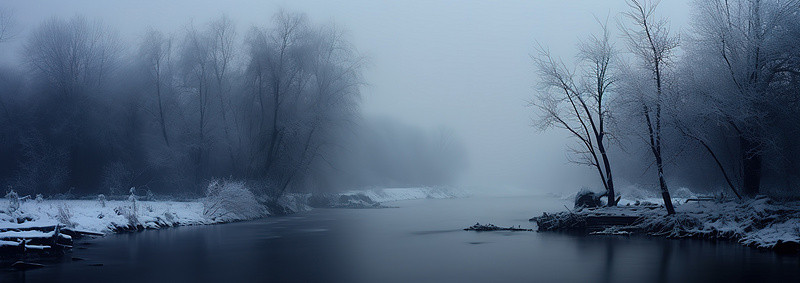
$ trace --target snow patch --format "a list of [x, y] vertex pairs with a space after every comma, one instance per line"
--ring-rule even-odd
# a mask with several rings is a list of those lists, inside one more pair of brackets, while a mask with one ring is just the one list
[[[284, 211], [290, 213], [310, 210], [310, 194], [286, 194], [275, 201], [278, 207], [267, 208], [240, 182], [223, 181], [210, 183], [207, 197], [194, 201], [141, 201], [133, 194], [126, 200], [108, 200], [103, 196], [99, 196], [94, 200], [45, 200], [41, 198], [35, 200], [20, 200], [12, 195], [9, 199], [0, 200], [0, 239], [43, 237], [47, 236], [45, 232], [31, 231], [20, 231], [60, 225], [75, 231], [82, 231], [94, 234], [190, 225], [203, 225], [255, 219]], [[442, 188], [389, 188], [358, 191], [351, 191], [333, 195], [337, 199], [343, 196], [363, 196], [374, 202], [390, 202], [416, 199], [465, 197], [466, 194]], [[0, 245], [18, 245], [17, 241], [4, 241]]]
[[[660, 203], [647, 204], [641, 200], [620, 202], [621, 206], [586, 209], [550, 214], [545, 213], [530, 220], [538, 222], [540, 230], [586, 230], [586, 219], [593, 217], [635, 217], [639, 219], [629, 226], [613, 227], [614, 231], [631, 231], [673, 238], [705, 238], [734, 240], [744, 245], [760, 248], [775, 249], [781, 244], [794, 243], [793, 248], [800, 246], [800, 201], [788, 202], [777, 202], [765, 196], [761, 196], [743, 201], [737, 200], [704, 199], [688, 202], [674, 199], [676, 215], [668, 215]], [[697, 195], [689, 192], [682, 192], [683, 197], [697, 197]]]
[[375, 202], [381, 203], [420, 199], [443, 199], [464, 197], [469, 196], [465, 193], [460, 191], [438, 187], [418, 187], [414, 188], [388, 188], [364, 190], [357, 190], [344, 192], [340, 194], [350, 196], [359, 195], [363, 195]]

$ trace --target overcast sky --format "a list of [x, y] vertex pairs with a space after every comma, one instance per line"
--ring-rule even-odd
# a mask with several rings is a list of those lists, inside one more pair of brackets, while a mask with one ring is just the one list
[[[529, 57], [536, 41], [549, 46], [556, 55], [571, 56], [578, 39], [598, 30], [595, 16], [602, 20], [609, 17], [613, 28], [619, 13], [627, 7], [623, 0], [501, 1], [407, 1], [355, 0], [342, 1], [308, 0], [278, 1], [252, 0], [112, 0], [3, 0], [2, 5], [14, 10], [21, 31], [16, 43], [23, 41], [26, 32], [51, 16], [69, 17], [78, 14], [99, 19], [118, 30], [130, 40], [134, 40], [149, 26], [168, 31], [177, 31], [191, 21], [203, 23], [224, 13], [234, 19], [242, 32], [252, 24], [266, 25], [278, 9], [306, 12], [315, 23], [333, 22], [345, 28], [357, 48], [371, 60], [365, 75], [368, 85], [363, 90], [363, 108], [367, 115], [383, 115], [426, 128], [449, 127], [462, 139], [468, 148], [471, 166], [462, 183], [483, 186], [496, 185], [524, 190], [533, 189], [555, 191], [598, 182], [591, 171], [568, 164], [565, 157], [565, 135], [557, 131], [539, 132], [529, 125], [535, 114], [526, 105], [535, 93], [535, 74]], [[681, 31], [688, 21], [689, 0], [667, 0], [660, 4], [660, 12], [671, 19], [674, 32]], [[17, 53], [11, 43], [3, 53], [4, 60]], [[575, 173], [582, 177], [566, 177]]]

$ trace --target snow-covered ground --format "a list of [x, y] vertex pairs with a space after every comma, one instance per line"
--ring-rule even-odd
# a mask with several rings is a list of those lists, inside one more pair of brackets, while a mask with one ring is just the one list
[[442, 199], [466, 197], [470, 195], [463, 191], [444, 187], [417, 187], [413, 188], [387, 188], [347, 191], [335, 194], [308, 195], [308, 203], [312, 206], [316, 207], [339, 208], [374, 208], [387, 207], [386, 203], [406, 200], [425, 199]]
[[[639, 218], [633, 225], [626, 227], [614, 227], [618, 230], [624, 230], [674, 238], [692, 237], [697, 238], [730, 239], [748, 246], [771, 249], [782, 248], [798, 249], [800, 245], [800, 202], [779, 202], [764, 196], [744, 200], [730, 199], [707, 199], [708, 196], [695, 194], [688, 190], [682, 190], [673, 199], [676, 215], [667, 215], [660, 198], [645, 194], [627, 198], [625, 194], [617, 207], [603, 207], [548, 214], [534, 218], [538, 221], [546, 221], [549, 230], [573, 229], [581, 227], [582, 217], [601, 216], [631, 216]], [[693, 200], [706, 197], [701, 201]]]
[[[187, 202], [171, 201], [140, 201], [133, 198], [121, 201], [105, 200], [103, 196], [95, 200], [25, 200], [16, 202], [9, 198], [0, 198], [0, 246], [7, 242], [14, 245], [19, 243], [3, 240], [16, 238], [21, 231], [37, 227], [52, 227], [57, 225], [79, 231], [98, 233], [108, 233], [144, 229], [155, 229], [174, 226], [215, 224], [253, 219], [271, 215], [267, 208], [257, 202], [255, 197], [238, 182], [229, 182], [210, 187], [209, 197]], [[377, 203], [426, 198], [451, 198], [465, 196], [450, 190], [433, 188], [390, 188], [359, 191], [352, 191], [336, 194], [337, 198], [343, 196], [363, 195]], [[308, 202], [310, 194], [289, 194], [276, 201], [282, 212], [297, 212], [311, 209]]]
[[[102, 233], [117, 231], [123, 228], [140, 225], [144, 228], [156, 228], [180, 225], [190, 225], [211, 224], [216, 222], [208, 219], [203, 215], [203, 202], [145, 201], [136, 201], [134, 210], [133, 203], [126, 201], [108, 201], [102, 202], [94, 200], [47, 200], [39, 201], [29, 200], [21, 203], [18, 209], [11, 213], [6, 209], [4, 213], [0, 213], [0, 230], [17, 229], [52, 226], [59, 224], [78, 230]], [[3, 198], [0, 202], [0, 207], [5, 206], [9, 201]]]
[[773, 248], [780, 243], [800, 243], [800, 202], [777, 202], [765, 196], [762, 196], [743, 201], [714, 201], [690, 202], [676, 206], [676, 216], [661, 216], [664, 212], [657, 209], [643, 215], [642, 222], [636, 225], [657, 234], [673, 237], [695, 237], [733, 239], [745, 245], [761, 248]]
[[[648, 190], [635, 186], [624, 186], [617, 189], [617, 197], [620, 197], [619, 205], [624, 206], [629, 204], [633, 205], [637, 202], [641, 204], [660, 204], [664, 202], [659, 192], [652, 190]], [[680, 187], [670, 191], [673, 202], [678, 202], [682, 203], [691, 198], [705, 197], [714, 196], [708, 194], [696, 193], [685, 187]], [[545, 196], [559, 199], [566, 202], [571, 202], [575, 200], [576, 196], [576, 192], [570, 192], [552, 193], [553, 192], [545, 194]], [[600, 192], [588, 189], [582, 189], [579, 191], [594, 191], [597, 195], [601, 194]]]
[[340, 193], [340, 195], [363, 195], [378, 203], [385, 203], [405, 200], [426, 199], [441, 199], [467, 197], [469, 195], [461, 191], [436, 187], [419, 187], [415, 188], [388, 188], [364, 190], [356, 190]]

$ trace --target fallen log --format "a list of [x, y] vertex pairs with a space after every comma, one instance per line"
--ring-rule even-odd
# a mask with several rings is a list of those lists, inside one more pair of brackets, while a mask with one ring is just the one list
[[535, 231], [532, 229], [527, 229], [516, 227], [518, 228], [512, 227], [499, 227], [492, 224], [481, 225], [480, 223], [476, 223], [476, 224], [470, 227], [464, 229], [462, 230], [469, 231]]

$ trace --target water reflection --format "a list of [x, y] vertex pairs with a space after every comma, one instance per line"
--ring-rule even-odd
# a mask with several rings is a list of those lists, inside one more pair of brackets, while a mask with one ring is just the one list
[[613, 277], [614, 253], [614, 248], [613, 239], [606, 239], [604, 245], [606, 250], [605, 265], [603, 277], [603, 282], [610, 282]]
[[[576, 245], [587, 262], [597, 261], [597, 272], [591, 272], [592, 264], [583, 265], [587, 272], [592, 274], [586, 280], [601, 282], [795, 282], [800, 274], [800, 258], [796, 255], [782, 255], [771, 252], [744, 247], [736, 243], [725, 241], [695, 240], [691, 239], [673, 240], [645, 237], [598, 236], [584, 237], [570, 236], [577, 241]], [[602, 259], [590, 255], [602, 253]]]
[[669, 240], [645, 237], [595, 236], [588, 237], [555, 233], [514, 232], [484, 233], [459, 230], [478, 221], [507, 226], [532, 227], [520, 215], [535, 215], [548, 208], [559, 209], [561, 204], [546, 200], [526, 198], [476, 199], [455, 200], [424, 200], [400, 203], [398, 209], [370, 210], [316, 210], [298, 217], [274, 218], [254, 222], [198, 227], [185, 227], [133, 234], [111, 236], [95, 240], [85, 249], [74, 248], [71, 256], [86, 260], [73, 262], [68, 257], [46, 268], [24, 272], [0, 271], [0, 282], [335, 282], [721, 282], [795, 281], [800, 275], [800, 261], [797, 256], [783, 256], [744, 247], [734, 243], [697, 240]]
[[657, 278], [658, 282], [668, 282], [669, 270], [670, 261], [672, 252], [672, 243], [665, 242], [661, 244], [662, 249], [661, 252], [661, 260], [660, 260], [658, 276]]

